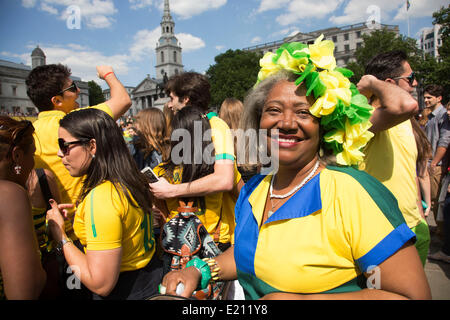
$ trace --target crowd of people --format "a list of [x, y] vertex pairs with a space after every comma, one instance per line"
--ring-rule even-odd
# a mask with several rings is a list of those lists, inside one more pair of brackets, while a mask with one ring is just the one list
[[[365, 74], [357, 84], [350, 83], [352, 71], [336, 67], [333, 43], [320, 37], [312, 44], [286, 43], [275, 53], [267, 53], [261, 60], [261, 70], [255, 85], [242, 102], [231, 97], [223, 102], [218, 115], [210, 111], [210, 84], [205, 76], [192, 71], [170, 77], [165, 89], [170, 99], [163, 109], [151, 108], [140, 111], [133, 120], [120, 121], [131, 105], [130, 97], [110, 66], [97, 66], [97, 73], [111, 89], [111, 98], [102, 104], [78, 109], [79, 89], [70, 77], [70, 69], [62, 65], [46, 65], [33, 69], [27, 79], [27, 94], [39, 110], [38, 120], [33, 123], [0, 115], [0, 299], [52, 299], [141, 300], [160, 295], [176, 295], [186, 298], [218, 281], [230, 284], [222, 299], [271, 299], [294, 300], [327, 299], [431, 299], [431, 292], [424, 270], [427, 258], [450, 262], [450, 202], [449, 181], [450, 104], [442, 105], [443, 89], [436, 84], [425, 88], [425, 109], [419, 112], [418, 103], [411, 94], [418, 84], [405, 54], [399, 50], [376, 55], [366, 66]], [[184, 238], [184, 234], [171, 234], [167, 225], [185, 211], [193, 214], [205, 229], [219, 254], [203, 259], [184, 255], [168, 268], [162, 249], [169, 238]], [[237, 143], [233, 131], [265, 131], [264, 141], [258, 141], [258, 149], [264, 148], [277, 163], [277, 169], [268, 173], [260, 162], [237, 161], [241, 147], [250, 148], [252, 143]], [[438, 253], [429, 256], [430, 231], [442, 236], [444, 245]], [[150, 167], [159, 179], [152, 181], [141, 171]]]

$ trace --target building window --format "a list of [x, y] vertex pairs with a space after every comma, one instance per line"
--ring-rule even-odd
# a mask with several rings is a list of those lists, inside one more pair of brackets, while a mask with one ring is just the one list
[[356, 37], [359, 38], [361, 38], [361, 31], [357, 31], [356, 33]]
[[13, 96], [17, 96], [17, 87], [15, 86], [12, 87], [12, 92]]
[[164, 63], [164, 52], [161, 52], [161, 62]]
[[347, 33], [345, 34], [344, 35], [344, 39], [345, 41], [349, 40], [349, 34]]
[[351, 51], [350, 50], [350, 46], [349, 45], [345, 45], [344, 47], [344, 51], [347, 52]]
[[357, 48], [361, 48], [362, 46], [362, 42], [358, 42], [357, 44]]
[[337, 43], [337, 36], [333, 36], [332, 39], [333, 42], [336, 43]]
[[175, 51], [173, 52], [174, 62], [177, 62], [177, 52]]

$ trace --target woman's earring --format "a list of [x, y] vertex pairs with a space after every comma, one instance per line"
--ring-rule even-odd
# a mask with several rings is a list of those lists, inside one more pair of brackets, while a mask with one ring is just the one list
[[17, 164], [16, 166], [15, 164], [14, 170], [16, 175], [20, 175], [22, 171], [22, 167], [21, 166]]
[[95, 154], [93, 154], [92, 157], [92, 159], [95, 159]]

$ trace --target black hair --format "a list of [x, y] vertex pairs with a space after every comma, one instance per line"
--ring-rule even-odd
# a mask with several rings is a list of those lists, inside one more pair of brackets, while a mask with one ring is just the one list
[[407, 61], [407, 56], [405, 52], [400, 50], [396, 50], [379, 54], [371, 59], [367, 65], [365, 69], [365, 74], [374, 76], [378, 79], [383, 81], [389, 78], [399, 77], [404, 71], [403, 63]]
[[[213, 146], [211, 136], [206, 134], [211, 128], [209, 121], [204, 113], [203, 109], [197, 106], [186, 106], [176, 113], [172, 121], [172, 138], [177, 129], [184, 129], [187, 136], [182, 137], [184, 143], [184, 139], [190, 139], [189, 154], [184, 154], [185, 149], [179, 154], [182, 159], [182, 164], [174, 163], [173, 155], [171, 155], [170, 160], [166, 163], [163, 166], [168, 178], [173, 178], [173, 173], [176, 167], [182, 166], [182, 183], [188, 183], [210, 174], [214, 172], [214, 161], [206, 164], [205, 159], [209, 156], [214, 159], [215, 150]], [[171, 152], [181, 142], [172, 140], [171, 142]], [[194, 144], [199, 137], [202, 141], [201, 150]], [[201, 154], [201, 163], [197, 160]], [[200, 133], [201, 137], [194, 136]], [[201, 132], [198, 130], [201, 126]]]
[[55, 96], [62, 91], [66, 80], [71, 76], [71, 71], [68, 67], [61, 64], [52, 64], [50, 65], [38, 66], [30, 72], [26, 80], [27, 92], [28, 96], [39, 111], [40, 112], [53, 110], [54, 108], [51, 98]]
[[175, 75], [170, 78], [165, 87], [165, 90], [168, 96], [172, 92], [181, 100], [185, 98], [189, 98], [189, 105], [194, 105], [201, 108], [205, 113], [208, 109], [211, 98], [210, 89], [210, 85], [207, 77], [201, 74], [194, 72], [186, 72], [178, 75]]
[[427, 85], [424, 90], [424, 93], [427, 93], [435, 97], [443, 96], [443, 87], [439, 85], [433, 84], [429, 84], [431, 85]]
[[112, 118], [104, 112], [98, 109], [93, 108], [89, 108], [72, 112], [66, 115], [60, 122], [60, 126], [68, 131], [71, 135], [80, 140], [85, 139], [95, 139], [96, 143], [96, 153], [94, 158], [89, 167], [84, 181], [79, 200], [83, 200], [88, 194], [93, 189], [104, 181], [110, 181], [115, 187], [117, 191], [122, 190], [131, 205], [135, 206], [130, 195], [132, 195], [138, 205], [146, 212], [150, 214], [151, 204], [151, 196], [148, 186], [148, 182], [144, 175], [139, 171], [135, 162], [131, 156], [125, 142], [121, 131]]

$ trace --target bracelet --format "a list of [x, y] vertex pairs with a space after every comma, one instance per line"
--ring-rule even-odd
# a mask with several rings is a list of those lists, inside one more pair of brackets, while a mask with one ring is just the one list
[[216, 282], [220, 280], [219, 273], [221, 269], [214, 258], [206, 258], [202, 260], [206, 262], [207, 262], [208, 265], [210, 269], [212, 280], [212, 281]]
[[211, 272], [208, 263], [198, 258], [195, 258], [191, 260], [186, 264], [186, 268], [193, 266], [194, 267], [200, 272], [201, 276], [201, 281], [200, 285], [201, 289], [206, 289], [211, 279]]
[[104, 80], [108, 75], [113, 74], [115, 73], [113, 72], [110, 72], [106, 73], [103, 77]]

